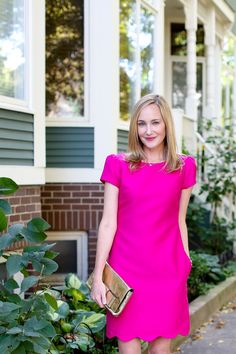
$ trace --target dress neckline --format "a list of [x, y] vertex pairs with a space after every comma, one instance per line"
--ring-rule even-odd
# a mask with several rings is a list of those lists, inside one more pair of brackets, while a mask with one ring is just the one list
[[142, 160], [141, 162], [146, 165], [152, 166], [155, 165], [161, 164], [167, 162], [165, 160], [157, 162], [146, 162]]

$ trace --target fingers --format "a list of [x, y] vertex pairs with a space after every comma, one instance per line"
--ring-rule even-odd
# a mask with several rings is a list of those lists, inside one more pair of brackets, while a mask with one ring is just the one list
[[98, 288], [93, 289], [91, 293], [91, 297], [93, 300], [94, 301], [100, 306], [98, 307], [104, 308], [104, 306], [106, 303], [106, 295], [105, 286], [104, 288], [96, 289]]

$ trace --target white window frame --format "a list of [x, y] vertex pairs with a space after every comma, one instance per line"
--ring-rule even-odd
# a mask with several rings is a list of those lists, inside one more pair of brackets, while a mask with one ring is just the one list
[[[140, 52], [139, 41], [140, 25], [141, 11], [142, 7], [149, 10], [155, 16], [154, 41], [154, 75], [154, 80], [153, 84], [156, 88], [157, 74], [156, 59], [158, 48], [158, 44], [156, 39], [157, 35], [157, 28], [158, 24], [157, 20], [159, 11], [159, 5], [157, 0], [154, 0], [154, 3], [152, 4], [147, 0], [136, 0], [136, 4], [137, 8], [136, 15], [137, 41], [138, 45], [136, 46], [135, 57], [135, 64], [137, 76], [135, 83], [135, 101], [139, 100], [141, 96], [141, 63]], [[119, 113], [118, 125], [118, 129], [128, 130], [129, 128], [130, 121], [125, 121], [121, 119]]]
[[11, 97], [0, 95], [0, 108], [10, 110], [18, 111], [28, 113], [32, 113], [32, 102], [31, 91], [30, 89], [32, 85], [30, 81], [31, 75], [31, 69], [30, 65], [31, 55], [30, 56], [31, 50], [31, 42], [30, 33], [32, 33], [32, 24], [30, 20], [31, 6], [30, 0], [24, 0], [24, 12], [25, 16], [24, 23], [25, 34], [24, 32], [25, 44], [25, 55], [24, 72], [25, 94], [25, 99], [23, 100]]
[[[51, 232], [47, 232], [47, 238], [44, 242], [51, 241], [55, 242], [60, 241], [66, 241], [75, 240], [77, 244], [77, 274], [80, 278], [81, 280], [86, 281], [88, 277], [88, 236], [87, 232], [83, 231], [69, 232], [71, 231], [49, 231]], [[60, 281], [65, 279], [65, 274], [67, 273], [57, 273], [50, 275], [50, 280], [56, 279]], [[49, 279], [48, 276], [47, 279]], [[56, 257], [55, 260], [56, 262]]]
[[26, 46], [28, 55], [28, 66], [27, 89], [29, 99], [28, 108], [14, 105], [5, 105], [0, 102], [0, 108], [33, 114], [34, 116], [34, 166], [6, 165], [1, 165], [1, 175], [7, 177], [12, 178], [18, 185], [38, 185], [45, 184], [45, 118], [45, 64], [44, 66], [45, 58], [45, 0], [35, 1], [25, 0], [27, 3], [27, 11], [25, 17], [29, 30]]
[[90, 83], [89, 76], [89, 23], [90, 1], [84, 0], [84, 116], [79, 116], [75, 118], [73, 117], [69, 118], [61, 117], [50, 117], [46, 116], [46, 126], [57, 126], [61, 127], [66, 126], [70, 127], [71, 126], [94, 126], [93, 122], [89, 118], [90, 114], [89, 109], [89, 85]]

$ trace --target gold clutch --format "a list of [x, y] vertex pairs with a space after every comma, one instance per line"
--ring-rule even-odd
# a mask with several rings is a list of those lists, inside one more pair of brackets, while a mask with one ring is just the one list
[[[110, 265], [106, 262], [103, 272], [103, 282], [107, 288], [106, 297], [107, 304], [105, 306], [114, 316], [118, 316], [122, 311], [130, 298], [134, 290], [128, 286], [128, 285], [115, 271]], [[89, 277], [86, 283], [90, 290], [91, 290], [93, 279], [93, 272]]]

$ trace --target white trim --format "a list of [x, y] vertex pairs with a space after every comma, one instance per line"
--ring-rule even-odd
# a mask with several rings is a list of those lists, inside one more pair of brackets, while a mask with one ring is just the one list
[[31, 22], [32, 28], [30, 40], [31, 46], [31, 72], [32, 88], [31, 93], [32, 97], [31, 104], [35, 113], [34, 114], [34, 167], [45, 167], [45, 149], [46, 151], [45, 142], [45, 0], [39, 1], [31, 1]]
[[52, 117], [48, 117], [45, 113], [46, 119], [46, 126], [78, 126], [82, 123], [90, 124], [90, 103], [89, 86], [90, 82], [89, 73], [90, 62], [89, 57], [90, 44], [89, 39], [90, 33], [89, 29], [90, 15], [90, 1], [84, 1], [84, 18], [83, 16], [84, 22], [84, 116], [72, 117], [71, 118], [67, 117], [57, 117], [59, 116]]
[[[66, 231], [51, 231], [47, 232], [47, 237], [46, 241], [48, 240], [53, 241], [57, 241], [64, 240], [62, 241], [71, 240], [76, 240], [77, 242], [77, 273], [79, 276], [81, 280], [86, 281], [88, 276], [88, 236], [87, 232], [83, 231], [79, 231], [73, 232], [65, 230]], [[54, 274], [56, 278], [58, 278], [58, 274]], [[50, 276], [51, 280], [52, 280], [53, 274]]]
[[[95, 168], [47, 168], [46, 167], [45, 174], [46, 183], [100, 183], [100, 176], [102, 172], [102, 168], [97, 169]], [[101, 166], [104, 164], [105, 154], [101, 157], [102, 161]]]
[[57, 120], [51, 119], [46, 121], [46, 126], [49, 127], [94, 127], [95, 125], [94, 123], [90, 122], [86, 119], [78, 121], [78, 119], [66, 119], [68, 120], [60, 119], [55, 119]]
[[14, 180], [17, 184], [22, 185], [38, 185], [45, 184], [45, 169], [41, 167], [25, 166], [9, 166], [1, 165], [0, 168], [1, 172], [1, 176], [8, 177]]
[[124, 122], [121, 120], [120, 119], [117, 126], [117, 130], [120, 130], [129, 131], [130, 122], [128, 121], [129, 122], [125, 121]]
[[29, 37], [28, 33], [30, 32], [30, 18], [29, 14], [30, 8], [30, 1], [28, 0], [24, 0], [24, 56], [25, 60], [24, 65], [24, 99], [18, 99], [14, 97], [12, 97], [0, 95], [0, 108], [13, 110], [16, 111], [21, 111], [25, 112], [25, 109], [27, 113], [30, 108], [29, 93], [30, 87], [29, 83], [30, 71], [30, 44]]

